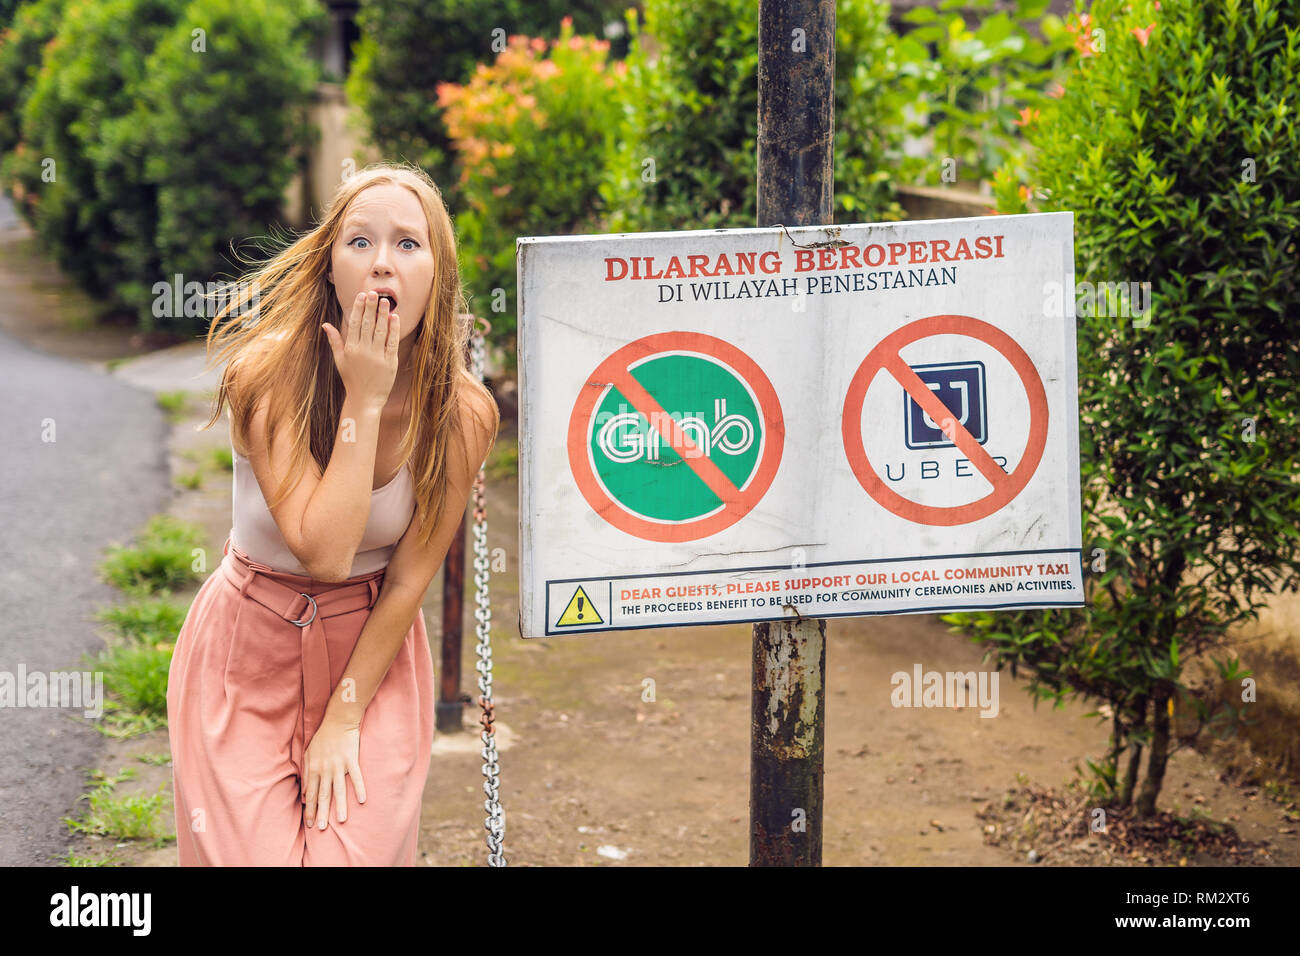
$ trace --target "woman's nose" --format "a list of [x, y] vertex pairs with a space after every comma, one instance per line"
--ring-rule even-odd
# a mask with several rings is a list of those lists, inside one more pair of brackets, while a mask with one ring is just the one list
[[375, 246], [375, 257], [372, 263], [372, 271], [391, 271], [391, 266], [389, 260], [391, 257], [391, 248], [386, 244], [379, 244]]

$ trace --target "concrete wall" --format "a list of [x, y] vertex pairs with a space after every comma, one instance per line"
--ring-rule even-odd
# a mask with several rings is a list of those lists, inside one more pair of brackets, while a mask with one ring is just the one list
[[993, 215], [994, 210], [992, 197], [984, 197], [966, 190], [935, 188], [910, 185], [896, 187], [898, 201], [910, 220], [946, 219]]
[[318, 83], [313, 102], [308, 111], [309, 121], [319, 129], [321, 135], [305, 156], [304, 169], [294, 176], [285, 191], [284, 217], [286, 222], [296, 228], [306, 228], [321, 215], [324, 206], [343, 177], [345, 160], [351, 159], [355, 164], [353, 172], [384, 157], [379, 150], [365, 142], [362, 111], [347, 102], [341, 83]]

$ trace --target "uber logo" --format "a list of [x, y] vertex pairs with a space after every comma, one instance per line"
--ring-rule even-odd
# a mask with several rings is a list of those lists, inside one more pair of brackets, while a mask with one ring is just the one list
[[[987, 443], [987, 407], [985, 367], [980, 360], [960, 363], [942, 363], [910, 367], [950, 411], [957, 422], [967, 429], [980, 445]], [[909, 449], [955, 447], [955, 443], [942, 430], [943, 422], [935, 423], [904, 389], [905, 442]]]

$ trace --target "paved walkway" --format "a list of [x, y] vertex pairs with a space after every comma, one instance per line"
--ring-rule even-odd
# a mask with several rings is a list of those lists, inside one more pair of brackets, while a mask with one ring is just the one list
[[[102, 331], [86, 336], [58, 328], [61, 303], [77, 299], [54, 269], [32, 268], [30, 235], [7, 200], [0, 199], [0, 400], [7, 411], [0, 419], [0, 478], [6, 493], [0, 499], [0, 596], [4, 609], [0, 638], [0, 670], [21, 681], [19, 706], [0, 707], [0, 865], [54, 865], [71, 843], [63, 817], [83, 812], [88, 770], [95, 767], [105, 742], [80, 707], [28, 706], [28, 690], [44, 685], [50, 672], [85, 670], [81, 655], [104, 647], [93, 614], [120, 599], [118, 590], [98, 580], [97, 568], [108, 542], [126, 543], [150, 516], [166, 508], [172, 492], [164, 442], [168, 426], [150, 391], [105, 372], [103, 358], [111, 357], [110, 338]], [[129, 350], [128, 333], [118, 333], [118, 355]], [[163, 382], [167, 376], [156, 366], [152, 378]], [[55, 352], [47, 347], [61, 341], [69, 347]]]

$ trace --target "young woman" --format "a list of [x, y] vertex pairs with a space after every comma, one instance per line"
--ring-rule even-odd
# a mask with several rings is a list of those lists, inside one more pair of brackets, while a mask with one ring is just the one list
[[[209, 428], [229, 401], [234, 458], [233, 525], [222, 562], [199, 590], [176, 642], [167, 696], [180, 865], [414, 865], [434, 727], [435, 683], [421, 601], [446, 553], [500, 422], [494, 400], [465, 367], [468, 334], [451, 221], [436, 185], [417, 169], [379, 164], [342, 182], [320, 223], [259, 269], [208, 331], [210, 363], [230, 354]], [[252, 317], [218, 324], [253, 303]]]

